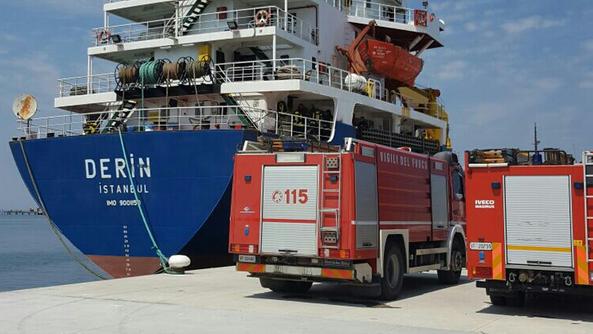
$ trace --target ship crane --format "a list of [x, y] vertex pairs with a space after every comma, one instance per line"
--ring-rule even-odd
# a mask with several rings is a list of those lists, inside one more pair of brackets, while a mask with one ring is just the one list
[[360, 45], [365, 39], [371, 30], [373, 30], [373, 36], [376, 24], [376, 20], [371, 20], [368, 24], [357, 36], [350, 46], [346, 49], [336, 45], [336, 50], [346, 57], [350, 65], [350, 71], [351, 71], [357, 74], [362, 75], [369, 72], [369, 70], [365, 62], [363, 61], [358, 49]]

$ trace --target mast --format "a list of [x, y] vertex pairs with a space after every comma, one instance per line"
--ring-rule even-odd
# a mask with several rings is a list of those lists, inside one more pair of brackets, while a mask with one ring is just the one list
[[537, 133], [537, 123], [534, 123], [534, 150], [537, 154], [538, 150], [538, 144], [542, 143], [538, 140]]

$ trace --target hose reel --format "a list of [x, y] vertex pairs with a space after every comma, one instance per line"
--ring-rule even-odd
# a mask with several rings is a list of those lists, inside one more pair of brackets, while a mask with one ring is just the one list
[[206, 77], [208, 82], [212, 82], [212, 69], [214, 65], [210, 56], [205, 56], [197, 60], [191, 57], [181, 57], [175, 63], [168, 59], [152, 59], [142, 62], [137, 62], [131, 65], [121, 64], [117, 65], [115, 72], [115, 77], [118, 89], [128, 89], [136, 87], [144, 87], [165, 84], [169, 85], [173, 82], [190, 85], [195, 84], [195, 80]]
[[138, 83], [140, 63], [137, 63], [130, 65], [119, 64], [115, 70], [115, 77], [118, 89], [125, 89], [130, 88], [134, 85]]

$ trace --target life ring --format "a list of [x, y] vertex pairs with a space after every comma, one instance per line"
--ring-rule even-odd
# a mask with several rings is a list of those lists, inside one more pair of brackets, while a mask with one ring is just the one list
[[268, 25], [268, 22], [270, 17], [270, 13], [266, 10], [261, 10], [257, 12], [255, 16], [255, 25], [258, 27], [263, 27]]
[[111, 34], [109, 30], [104, 29], [97, 32], [97, 43], [98, 45], [103, 44], [107, 44], [109, 41], [111, 37]]

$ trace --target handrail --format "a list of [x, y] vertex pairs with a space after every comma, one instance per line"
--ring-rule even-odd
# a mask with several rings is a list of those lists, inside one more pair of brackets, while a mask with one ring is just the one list
[[249, 117], [255, 125], [257, 130], [263, 133], [308, 139], [327, 140], [330, 136], [333, 125], [333, 120], [320, 119], [301, 115], [257, 108], [250, 108], [235, 106], [222, 105], [214, 106], [151, 108], [128, 110], [114, 110], [81, 114], [73, 113], [34, 118], [26, 122], [20, 121], [18, 129], [24, 133], [27, 138], [47, 138], [61, 136], [70, 136], [89, 135], [101, 133], [115, 133], [123, 123], [128, 131], [187, 131], [244, 128], [244, 117]]
[[[196, 19], [192, 18], [195, 22], [190, 29], [182, 31], [182, 22], [190, 16], [179, 17], [175, 23], [171, 25], [171, 18], [102, 27], [92, 29], [93, 45], [98, 46], [115, 44], [109, 36], [118, 35], [123, 43], [165, 38], [173, 38], [179, 35], [188, 35], [226, 31], [230, 31], [228, 21], [234, 21], [239, 29], [260, 28], [272, 26], [295, 35], [301, 39], [314, 44], [318, 44], [318, 29], [295, 16], [275, 6], [267, 6], [199, 14]], [[265, 24], [256, 25], [255, 16], [260, 10], [266, 10], [271, 15]]]
[[277, 59], [222, 63], [216, 64], [214, 75], [217, 80], [224, 82], [239, 82], [248, 81], [297, 79], [312, 82], [346, 91], [359, 93], [374, 98], [381, 100], [385, 100], [386, 96], [381, 82], [370, 78], [366, 78], [327, 64], [300, 58], [289, 58], [285, 59]]
[[353, 0], [348, 11], [348, 15], [378, 20], [390, 21], [398, 23], [414, 25], [414, 9], [405, 7], [372, 2], [357, 0]]
[[[371, 1], [361, 0], [351, 0], [348, 6], [344, 5], [343, 0], [324, 0], [329, 5], [347, 13], [347, 15], [364, 18], [387, 21], [415, 26], [414, 17], [414, 12], [417, 10], [421, 10], [430, 11], [425, 9], [412, 8], [386, 4]], [[439, 20], [434, 16], [432, 20], [428, 20], [427, 25], [430, 26], [433, 24], [439, 24]]]
[[[287, 59], [244, 61], [240, 62], [219, 63], [215, 65], [213, 74], [218, 82], [235, 82], [265, 80], [276, 80], [297, 79], [311, 82], [351, 92], [359, 93], [379, 100], [388, 101], [393, 97], [385, 91], [381, 82], [370, 78], [364, 78], [366, 83], [358, 82], [356, 78], [363, 78], [348, 71], [320, 62], [316, 62], [300, 58], [289, 58]], [[76, 96], [112, 92], [118, 87], [113, 73], [108, 73], [89, 76], [83, 76], [58, 79], [58, 97]]]
[[57, 96], [60, 97], [76, 96], [110, 92], [114, 91], [117, 85], [113, 73], [105, 73], [101, 74], [96, 74], [89, 76], [83, 76], [64, 78], [58, 79], [58, 89]]

